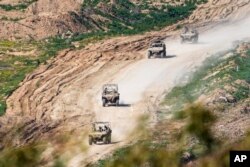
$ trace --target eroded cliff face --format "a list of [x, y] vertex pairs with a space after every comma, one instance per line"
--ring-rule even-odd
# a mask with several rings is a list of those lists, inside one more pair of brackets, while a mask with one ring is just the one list
[[[21, 9], [17, 9], [7, 10], [4, 8], [0, 8], [0, 13], [2, 17], [0, 21], [1, 27], [0, 35], [2, 38], [13, 39], [33, 39], [31, 38], [39, 39], [47, 37], [56, 35], [63, 32], [67, 32], [68, 30], [77, 31], [85, 31], [84, 27], [78, 23], [74, 23], [69, 13], [70, 12], [77, 11], [81, 8], [82, 2], [78, 0], [68, 0], [64, 1], [56, 0], [39, 0], [37, 1], [31, 1], [34, 3], [28, 3], [27, 8]], [[15, 6], [19, 4], [25, 4], [26, 1], [2, 1], [1, 4], [6, 5], [10, 5]]]
[[[98, 77], [99, 73], [105, 73], [113, 70], [116, 71], [126, 64], [130, 63], [143, 57], [141, 51], [149, 41], [150, 38], [139, 36], [133, 40], [129, 37], [111, 39], [94, 45], [90, 45], [84, 49], [78, 50], [64, 50], [54, 59], [50, 60], [47, 65], [42, 65], [34, 72], [26, 77], [24, 81], [20, 84], [20, 88], [17, 89], [8, 100], [8, 108], [6, 114], [1, 118], [2, 143], [6, 143], [16, 145], [22, 144], [36, 140], [40, 138], [47, 138], [52, 134], [53, 137], [59, 130], [70, 131], [81, 125], [86, 125], [92, 121], [94, 114], [91, 109], [94, 104], [90, 101], [88, 93], [92, 88], [95, 83], [109, 78]], [[19, 134], [15, 134], [17, 129], [23, 131]], [[82, 126], [84, 129], [86, 126]]]
[[193, 14], [189, 17], [188, 22], [189, 23], [195, 23], [199, 22], [200, 24], [203, 23], [212, 22], [225, 21], [229, 18], [234, 18], [236, 19], [243, 18], [249, 14], [249, 9], [248, 11], [250, 1], [248, 0], [209, 0], [208, 3], [199, 6], [197, 10], [193, 12]]
[[[33, 3], [24, 3], [27, 1], [17, 1], [5, 0], [0, 2], [0, 4], [16, 6], [26, 4], [26, 8], [7, 10], [4, 8], [0, 8], [0, 24], [1, 28], [0, 33], [1, 38], [14, 40], [19, 39], [40, 39], [65, 33], [69, 31], [73, 33], [83, 33], [90, 32], [94, 30], [100, 30], [105, 31], [109, 29], [106, 24], [113, 21], [105, 15], [110, 14], [111, 7], [117, 5], [117, 1], [112, 1], [104, 3], [102, 2], [97, 3], [94, 7], [90, 7], [84, 6], [84, 2], [81, 0], [67, 0], [63, 1], [57, 0], [47, 0], [29, 1]], [[227, 18], [231, 16], [235, 17], [238, 9], [248, 8], [244, 6], [249, 4], [249, 0], [234, 0], [230, 1], [224, 0], [209, 0], [208, 3], [199, 5], [198, 9], [191, 15], [188, 22], [191, 23], [218, 21]], [[174, 2], [166, 0], [167, 1], [148, 1], [148, 6], [159, 8], [166, 3], [174, 5], [179, 4], [179, 5], [184, 3], [184, 1]], [[142, 6], [142, 2], [138, 1], [130, 1], [134, 4]], [[133, 8], [133, 12], [138, 12], [138, 8]], [[118, 19], [114, 14], [112, 17]], [[147, 10], [139, 12], [148, 12]], [[101, 10], [98, 12], [95, 9]], [[242, 15], [243, 11], [239, 14]]]

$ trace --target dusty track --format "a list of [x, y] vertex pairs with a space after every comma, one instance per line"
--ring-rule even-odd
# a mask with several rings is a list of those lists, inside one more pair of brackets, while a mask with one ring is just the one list
[[[193, 71], [206, 58], [217, 53], [225, 51], [234, 47], [236, 41], [249, 40], [250, 36], [250, 31], [248, 27], [250, 26], [250, 17], [248, 17], [243, 20], [222, 24], [202, 33], [198, 44], [180, 44], [180, 41], [174, 37], [165, 40], [169, 57], [165, 59], [145, 59], [129, 64], [113, 75], [108, 78], [110, 79], [105, 79], [98, 83], [93, 85], [92, 98], [93, 106], [93, 111], [95, 111], [97, 121], [111, 121], [113, 128], [113, 144], [109, 145], [99, 145], [91, 146], [86, 155], [84, 154], [79, 155], [72, 159], [69, 166], [81, 166], [80, 164], [95, 160], [99, 158], [114, 149], [124, 144], [130, 139], [129, 134], [135, 129], [136, 121], [140, 115], [150, 112], [149, 105], [159, 99], [164, 91], [167, 91], [175, 85], [179, 84], [187, 79], [187, 74]], [[123, 106], [119, 107], [112, 107], [104, 108], [101, 106], [100, 93], [100, 88], [103, 83], [118, 83], [120, 89]], [[102, 78], [106, 78], [105, 75], [98, 75]]]

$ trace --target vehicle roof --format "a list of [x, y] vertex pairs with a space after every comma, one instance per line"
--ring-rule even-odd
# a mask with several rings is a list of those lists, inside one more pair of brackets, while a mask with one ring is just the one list
[[119, 85], [117, 84], [103, 84], [106, 85]]
[[93, 124], [110, 124], [110, 122], [93, 122]]
[[118, 90], [118, 84], [104, 84], [102, 88], [105, 89], [105, 88], [109, 88]]
[[157, 41], [152, 41], [151, 45], [152, 44], [157, 43], [164, 43], [160, 40], [155, 40]]
[[105, 84], [102, 86], [118, 86], [118, 84]]

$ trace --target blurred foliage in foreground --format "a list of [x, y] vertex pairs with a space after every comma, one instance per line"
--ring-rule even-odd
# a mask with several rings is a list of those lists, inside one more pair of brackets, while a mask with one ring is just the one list
[[[140, 124], [137, 130], [139, 134], [146, 138], [128, 146], [118, 149], [111, 155], [99, 161], [95, 164], [88, 165], [92, 167], [175, 167], [184, 166], [191, 163], [193, 165], [200, 167], [225, 167], [229, 166], [229, 150], [234, 149], [250, 149], [250, 134], [243, 140], [238, 142], [235, 146], [229, 145], [223, 145], [223, 150], [221, 144], [213, 138], [211, 131], [211, 127], [216, 119], [214, 115], [200, 104], [194, 104], [182, 111], [183, 116], [181, 120], [186, 122], [181, 131], [170, 141], [161, 141], [161, 143], [154, 142], [152, 138], [153, 133], [146, 130]], [[44, 158], [44, 154], [48, 145], [44, 144], [45, 148], [36, 144], [31, 144], [31, 145], [14, 149], [3, 150], [0, 155], [0, 167], [24, 167], [43, 166], [43, 164], [48, 164]], [[50, 161], [53, 160], [52, 166], [62, 167], [67, 165], [67, 162], [73, 157], [78, 154], [74, 153], [74, 149], [82, 144], [83, 137], [81, 137], [81, 143], [68, 140], [63, 141], [59, 140], [58, 148], [55, 153], [51, 154]], [[190, 139], [198, 141], [190, 147]], [[84, 148], [81, 152], [86, 152]]]
[[36, 146], [32, 144], [32, 145], [27, 146], [14, 149], [12, 149], [6, 150], [1, 152], [0, 157], [0, 167], [33, 167], [37, 165], [39, 163], [42, 151], [43, 151], [43, 148], [41, 147]]
[[[199, 104], [193, 104], [186, 109], [182, 111], [183, 115], [183, 119], [188, 122], [182, 129], [179, 135], [176, 136], [175, 140], [167, 142], [170, 144], [165, 145], [157, 144], [150, 141], [153, 141], [149, 138], [143, 141], [140, 141], [135, 144], [122, 148], [121, 148], [114, 152], [112, 156], [107, 157], [103, 160], [99, 160], [96, 164], [89, 166], [94, 167], [162, 167], [174, 167], [185, 166], [210, 167], [229, 167], [229, 150], [243, 150], [250, 149], [250, 133], [245, 138], [234, 145], [224, 145], [216, 140], [212, 135], [211, 131], [211, 127], [216, 119], [214, 115], [208, 110]], [[190, 147], [189, 138], [199, 141], [191, 148]], [[173, 143], [170, 142], [173, 142], [175, 146], [174, 149], [168, 149], [168, 145]], [[197, 151], [200, 151], [200, 154], [196, 154]]]
[[86, 134], [81, 133], [76, 136], [72, 137], [72, 133], [68, 132], [63, 133], [65, 134], [57, 134], [54, 138], [47, 142], [42, 139], [39, 141], [15, 148], [0, 148], [0, 167], [42, 167], [46, 166], [53, 167], [65, 167], [68, 161], [73, 157], [81, 153], [86, 152], [87, 148], [84, 141], [86, 138]]
[[[138, 142], [130, 146], [119, 149], [115, 152], [114, 152], [113, 156], [107, 158], [103, 160], [98, 160], [100, 161], [92, 166], [97, 167], [137, 167], [141, 166], [164, 167], [177, 167], [190, 160], [194, 160], [195, 156], [193, 155], [192, 151], [188, 151], [188, 145], [186, 140], [191, 137], [196, 138], [199, 142], [203, 144], [204, 148], [204, 155], [212, 151], [213, 147], [211, 147], [217, 143], [211, 134], [210, 129], [211, 125], [215, 122], [215, 117], [205, 108], [199, 104], [194, 104], [183, 111], [183, 119], [187, 119], [187, 123], [180, 133], [172, 142], [175, 142], [175, 149], [167, 149], [167, 146], [156, 143], [150, 142], [153, 140], [149, 138], [143, 141]], [[189, 156], [183, 156], [185, 152]]]

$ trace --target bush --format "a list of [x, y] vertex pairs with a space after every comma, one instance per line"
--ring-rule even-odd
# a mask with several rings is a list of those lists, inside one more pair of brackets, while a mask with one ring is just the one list
[[5, 100], [4, 102], [0, 102], [0, 116], [2, 116], [4, 114], [7, 107], [6, 104]]
[[29, 146], [19, 147], [20, 148], [6, 150], [1, 152], [0, 159], [0, 166], [3, 167], [32, 167], [37, 166], [40, 160], [40, 156], [42, 151], [42, 148], [40, 148], [37, 146], [31, 145], [27, 145]]
[[6, 4], [0, 4], [0, 8], [6, 11], [17, 10], [22, 10], [26, 9], [29, 5], [39, 0], [28, 0], [26, 1], [25, 2], [14, 5]]
[[[250, 88], [245, 86], [234, 84], [236, 80], [244, 80], [248, 82], [250, 75], [249, 71], [250, 67], [250, 51], [245, 58], [238, 54], [234, 54], [232, 57], [225, 59], [221, 59], [217, 56], [206, 59], [202, 67], [197, 70], [192, 76], [193, 76], [188, 83], [182, 86], [177, 86], [172, 89], [166, 96], [163, 103], [167, 105], [171, 105], [173, 110], [178, 111], [182, 109], [185, 104], [194, 102], [201, 94], [205, 94], [208, 92], [217, 88], [223, 89], [223, 86], [227, 84], [231, 85], [237, 89], [233, 94], [234, 98], [238, 101], [245, 99], [250, 97]], [[215, 72], [217, 73], [210, 77], [206, 77]], [[234, 66], [230, 66], [233, 62]], [[227, 68], [222, 68], [226, 66]]]
[[[205, 1], [194, 0], [190, 1], [185, 1], [185, 5], [173, 6], [168, 5], [164, 6], [160, 9], [153, 7], [149, 6], [148, 2], [144, 2], [144, 3], [140, 5], [136, 5], [127, 0], [120, 0], [116, 1], [116, 4], [111, 6], [111, 12], [109, 13], [95, 7], [99, 2], [98, 0], [92, 1], [89, 0], [84, 2], [82, 11], [83, 10], [88, 7], [89, 8], [96, 13], [112, 21], [105, 25], [109, 30], [109, 32], [115, 35], [118, 34], [125, 34], [129, 35], [133, 34], [142, 33], [151, 30], [156, 30], [168, 25], [175, 23], [180, 20], [190, 15], [192, 11], [196, 8], [196, 4], [200, 3], [204, 3]], [[146, 9], [150, 12], [146, 14], [139, 11]]]

